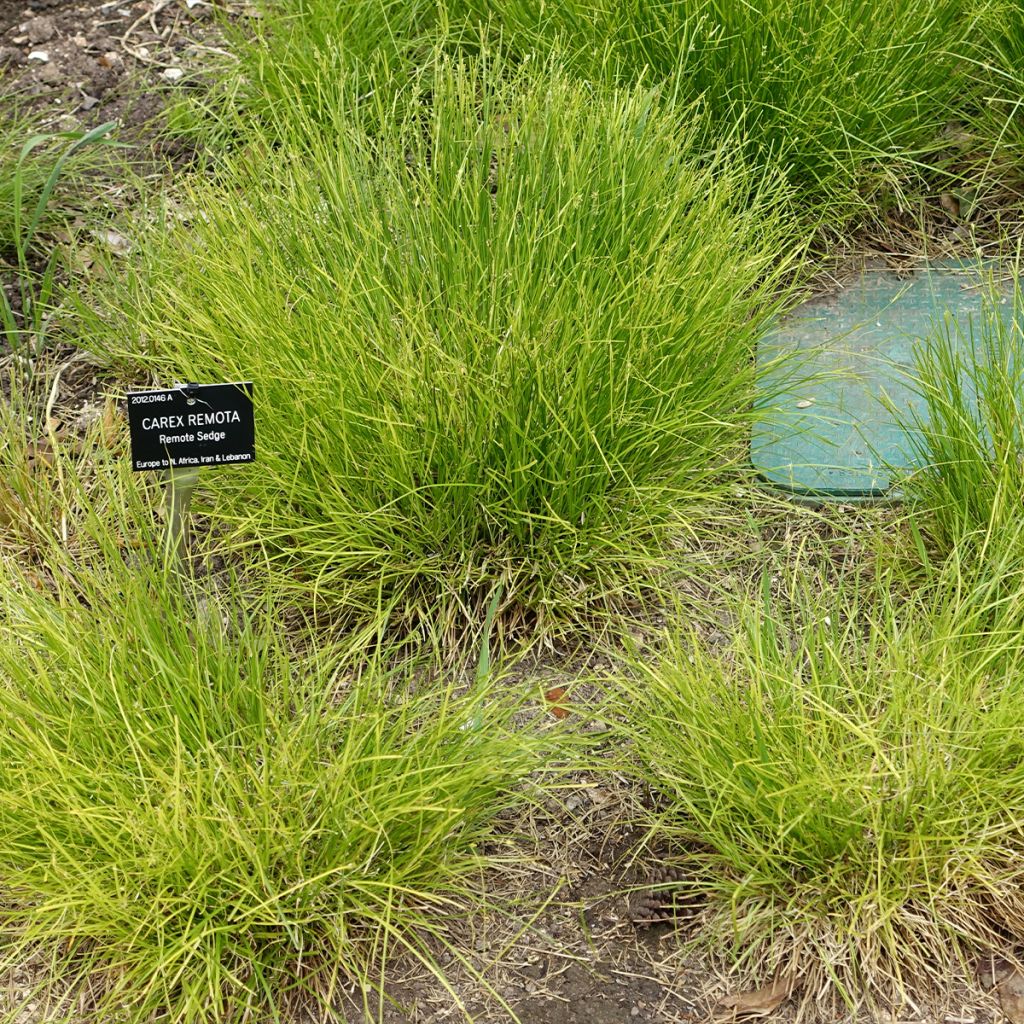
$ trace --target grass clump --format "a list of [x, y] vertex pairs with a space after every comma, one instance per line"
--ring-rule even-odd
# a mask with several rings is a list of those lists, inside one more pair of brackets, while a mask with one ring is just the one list
[[[248, 120], [254, 116], [287, 135], [294, 133], [288, 122], [297, 115], [324, 129], [335, 125], [354, 96], [350, 83], [357, 82], [357, 92], [393, 98], [411, 87], [424, 67], [438, 54], [449, 35], [444, 5], [433, 0], [355, 0], [345, 3], [324, 3], [319, 0], [290, 0], [286, 3], [262, 4], [257, 22], [225, 25], [241, 63], [234, 74], [226, 72], [223, 83], [227, 103], [216, 107], [215, 119], [226, 118], [244, 140], [250, 134]], [[239, 106], [246, 111], [239, 120]]]
[[283, 578], [361, 617], [461, 615], [501, 584], [512, 600], [535, 612], [580, 615], [642, 579], [664, 551], [669, 531], [709, 499], [731, 457], [739, 457], [753, 381], [752, 345], [778, 305], [774, 290], [790, 259], [771, 190], [736, 163], [691, 153], [681, 116], [638, 89], [603, 98], [556, 72], [507, 81], [482, 64], [441, 69], [432, 85], [432, 104], [371, 137], [353, 123], [343, 135], [237, 164], [224, 184], [192, 183], [185, 203], [195, 214], [187, 228], [141, 235], [136, 269], [103, 345], [153, 365], [167, 379], [255, 380], [260, 466], [224, 477], [225, 513], [244, 536], [265, 542]]
[[701, 926], [696, 938], [755, 984], [772, 980], [823, 1011], [834, 1012], [836, 1003], [873, 1003], [875, 1010], [945, 992], [983, 950], [1011, 957], [1021, 940], [1024, 782], [1020, 738], [1024, 733], [1024, 581], [1019, 566], [1006, 563], [1000, 584], [956, 571], [945, 573], [940, 584], [907, 599], [887, 593], [898, 581], [881, 571], [870, 616], [850, 589], [840, 586], [839, 600], [824, 600], [801, 585], [789, 585], [792, 613], [779, 613], [767, 590], [742, 604], [735, 640], [716, 651], [680, 629], [662, 659], [637, 659], [623, 702], [638, 776], [659, 796], [648, 821], [649, 841], [661, 856], [687, 869], [677, 902]]
[[37, 236], [59, 218], [60, 212], [50, 203], [58, 182], [70, 164], [75, 167], [79, 152], [103, 140], [115, 126], [113, 122], [82, 132], [29, 134], [30, 120], [22, 116], [10, 100], [0, 97], [0, 258], [6, 257], [17, 283], [17, 299], [13, 304], [5, 288], [0, 287], [0, 336], [10, 348], [38, 358], [45, 348], [56, 288], [57, 254], [55, 249], [44, 259], [37, 254]]
[[17, 234], [15, 230], [16, 194], [18, 188], [24, 196], [39, 195], [46, 176], [45, 166], [38, 158], [34, 160], [21, 160], [21, 146], [32, 136], [32, 121], [22, 113], [12, 97], [0, 97], [0, 251], [5, 257], [17, 253]]
[[512, 719], [520, 704], [513, 691], [481, 680], [464, 693], [442, 680], [419, 686], [365, 662], [348, 668], [324, 646], [289, 647], [296, 634], [267, 601], [255, 610], [224, 580], [193, 589], [139, 561], [131, 572], [109, 559], [99, 568], [78, 571], [53, 588], [38, 589], [10, 569], [0, 591], [0, 868], [5, 968], [19, 967], [32, 956], [49, 961], [49, 1019], [88, 1019], [181, 1022], [277, 1020], [287, 1006], [345, 1014], [344, 989], [379, 1016], [389, 963], [401, 952], [438, 974], [445, 919], [459, 911], [483, 865], [495, 815], [525, 799], [520, 781], [549, 761], [553, 737]]
[[965, 561], [969, 550], [978, 558], [985, 550], [985, 572], [989, 569], [988, 559], [1018, 543], [1020, 514], [1024, 497], [1024, 322], [1024, 300], [1018, 287], [1000, 303], [989, 304], [981, 317], [963, 327], [949, 322], [939, 325], [918, 352], [916, 370], [920, 412], [904, 423], [918, 469], [901, 483], [928, 534], [943, 554]]
[[86, 131], [38, 132], [31, 116], [23, 111], [16, 96], [0, 96], [0, 255], [16, 257], [20, 264], [27, 259], [40, 230], [52, 225], [60, 215], [58, 205], [50, 202], [58, 182], [73, 171], [80, 172], [98, 166], [99, 160], [95, 144], [105, 140], [116, 125], [111, 122]]
[[704, 144], [714, 149], [727, 142], [756, 162], [783, 171], [813, 216], [841, 222], [880, 182], [895, 183], [926, 150], [940, 148], [940, 130], [951, 121], [972, 114], [985, 87], [973, 72], [987, 27], [1005, 14], [1003, 0], [842, 0], [827, 5], [810, 1], [667, 0], [646, 4], [547, 3], [536, 0], [449, 0], [433, 4], [388, 4], [371, 0], [339, 5], [327, 0], [289, 0], [266, 8], [258, 41], [240, 45], [240, 76], [249, 87], [251, 104], [257, 111], [303, 108], [326, 125], [333, 122], [337, 91], [333, 85], [345, 66], [363, 76], [374, 67], [386, 67], [389, 76], [365, 83], [368, 91], [392, 90], [411, 79], [410, 63], [438, 48], [449, 52], [498, 46], [525, 66], [556, 56], [574, 74], [598, 87], [648, 83], [686, 102], [701, 102], [706, 114]]
[[[666, 82], [683, 97], [704, 102], [712, 141], [731, 140], [756, 160], [781, 167], [805, 200], [830, 207], [828, 215], [835, 218], [857, 203], [870, 164], [880, 164], [874, 177], [892, 175], [892, 162], [914, 158], [923, 147], [933, 146], [940, 128], [969, 100], [971, 75], [965, 58], [974, 51], [978, 21], [987, 6], [968, 0], [901, 0], [883, 3], [848, 0], [823, 5], [810, 0], [741, 2], [737, 0], [669, 0], [645, 6], [535, 3], [530, 0], [508, 0], [497, 5], [503, 36], [524, 53], [559, 48], [585, 77]], [[495, 6], [475, 5], [482, 17]]]
[[142, 544], [153, 517], [154, 494], [139, 486], [141, 477], [132, 473], [126, 456], [127, 438], [115, 401], [108, 396], [89, 424], [67, 424], [53, 407], [61, 382], [60, 368], [54, 373], [43, 363], [28, 375], [15, 361], [0, 377], [0, 556], [8, 554], [28, 573], [36, 573], [39, 580], [51, 577], [50, 554], [56, 549], [87, 564], [99, 551], [134, 548]]
[[978, 58], [978, 76], [983, 85], [985, 104], [977, 129], [991, 149], [989, 164], [998, 164], [1008, 155], [1011, 173], [1018, 184], [1024, 171], [1024, 67], [1024, 12], [1019, 4], [1010, 2], [999, 11], [999, 18], [987, 27], [986, 36], [990, 41], [989, 47]]

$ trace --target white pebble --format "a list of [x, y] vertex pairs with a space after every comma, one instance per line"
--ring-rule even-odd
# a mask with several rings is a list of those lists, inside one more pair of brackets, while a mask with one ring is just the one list
[[28, 60], [34, 60], [43, 63], [48, 63], [50, 58], [48, 52], [41, 50], [33, 50], [28, 55]]
[[162, 77], [170, 81], [177, 81], [183, 77], [184, 72], [181, 68], [173, 67], [168, 67], [163, 70]]

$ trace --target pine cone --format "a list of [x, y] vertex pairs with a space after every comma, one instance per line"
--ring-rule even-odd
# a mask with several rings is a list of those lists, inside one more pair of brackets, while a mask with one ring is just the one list
[[638, 891], [631, 901], [630, 918], [635, 927], [644, 928], [660, 923], [671, 922], [681, 923], [693, 918], [700, 907], [701, 901], [700, 897], [679, 892], [678, 888], [686, 882], [689, 876], [683, 869], [669, 865], [660, 865], [653, 868], [648, 875], [647, 888], [654, 891]]

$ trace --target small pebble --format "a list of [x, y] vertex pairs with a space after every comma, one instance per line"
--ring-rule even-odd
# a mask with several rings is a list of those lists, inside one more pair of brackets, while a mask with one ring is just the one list
[[31, 43], [36, 44], [48, 41], [57, 34], [57, 26], [53, 17], [43, 15], [31, 19], [24, 25], [24, 31]]
[[56, 85], [63, 81], [64, 76], [60, 69], [54, 64], [45, 64], [39, 71], [37, 75], [38, 80], [47, 85]]
[[185, 72], [180, 68], [176, 67], [168, 67], [163, 70], [162, 75], [163, 78], [169, 81], [176, 81], [182, 78]]
[[813, 400], [805, 400], [797, 401], [796, 406], [799, 409], [803, 409], [808, 408], [813, 404]]
[[48, 52], [41, 50], [33, 50], [28, 55], [28, 60], [33, 61], [37, 61], [43, 63], [49, 62], [49, 56]]

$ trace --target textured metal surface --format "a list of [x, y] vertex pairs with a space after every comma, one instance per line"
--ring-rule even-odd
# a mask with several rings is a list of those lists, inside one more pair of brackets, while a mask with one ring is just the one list
[[914, 464], [906, 436], [890, 409], [922, 412], [914, 384], [915, 351], [938, 327], [967, 344], [979, 324], [986, 298], [1010, 312], [1007, 294], [993, 291], [991, 276], [957, 265], [939, 265], [907, 274], [871, 269], [835, 293], [807, 302], [758, 345], [758, 365], [761, 372], [761, 419], [755, 424], [751, 446], [752, 463], [767, 482], [796, 494], [826, 497], [882, 497], [892, 487], [890, 468], [910, 468]]

